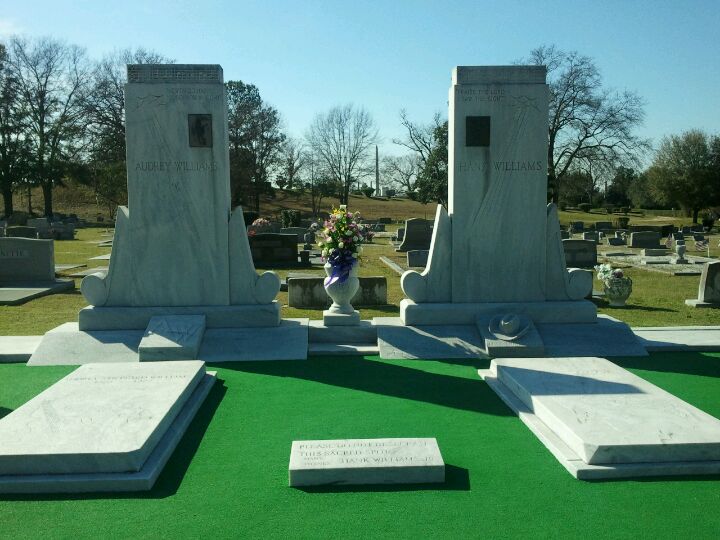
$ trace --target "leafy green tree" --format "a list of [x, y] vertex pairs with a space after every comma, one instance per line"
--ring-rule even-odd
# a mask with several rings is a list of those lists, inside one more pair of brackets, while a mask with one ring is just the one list
[[260, 212], [260, 198], [262, 194], [274, 194], [270, 179], [271, 173], [279, 167], [282, 147], [286, 137], [281, 128], [281, 119], [278, 111], [263, 101], [256, 86], [238, 81], [228, 81], [226, 85], [228, 109], [230, 168], [232, 199], [234, 206], [251, 199], [255, 211]]
[[26, 135], [27, 123], [27, 112], [22, 103], [16, 78], [12, 74], [8, 61], [8, 52], [4, 45], [0, 43], [0, 192], [3, 196], [4, 206], [4, 215], [9, 216], [14, 212], [13, 193], [20, 185], [28, 173], [30, 162], [29, 147]]
[[632, 168], [620, 166], [616, 171], [606, 193], [606, 202], [612, 205], [622, 207], [628, 207], [632, 205], [630, 194], [631, 187], [638, 181], [638, 173]]
[[720, 142], [717, 136], [711, 137], [699, 130], [692, 130], [679, 135], [673, 135], [663, 139], [652, 163], [647, 172], [650, 189], [660, 202], [670, 205], [678, 205], [692, 215], [693, 222], [697, 224], [698, 214], [703, 209], [720, 204]]
[[416, 192], [415, 199], [425, 204], [436, 201], [446, 207], [448, 203], [448, 125], [447, 121], [435, 127], [433, 135], [433, 145], [419, 171], [416, 186]]

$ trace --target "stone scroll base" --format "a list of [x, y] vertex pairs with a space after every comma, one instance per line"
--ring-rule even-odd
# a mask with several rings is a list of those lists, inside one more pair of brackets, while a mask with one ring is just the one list
[[403, 323], [410, 326], [435, 325], [474, 325], [478, 317], [490, 317], [498, 314], [513, 313], [530, 317], [535, 324], [547, 323], [595, 323], [597, 319], [597, 307], [591, 302], [586, 300], [572, 301], [524, 302], [484, 303], [446, 303], [436, 302], [417, 303], [409, 299], [403, 299], [400, 304], [400, 317]]
[[603, 358], [584, 357], [580, 358], [557, 357], [553, 358], [521, 358], [493, 360], [489, 370], [479, 370], [479, 374], [498, 395], [519, 417], [568, 471], [576, 478], [584, 480], [637, 477], [707, 474], [720, 474], [720, 421]]
[[424, 359], [483, 358], [502, 356], [520, 356], [523, 350], [527, 352], [526, 356], [647, 356], [647, 351], [628, 325], [611, 317], [599, 315], [593, 323], [536, 323], [537, 335], [528, 341], [530, 334], [515, 342], [503, 342], [491, 338], [478, 328], [477, 319], [469, 324], [431, 324], [405, 325], [400, 318], [375, 318], [374, 322], [377, 329], [379, 353], [383, 359]]
[[28, 361], [28, 366], [51, 365], [80, 365], [97, 362], [108, 363], [118, 362], [129, 363], [163, 360], [182, 360], [195, 359], [211, 362], [282, 360], [303, 360], [307, 358], [308, 344], [308, 319], [284, 319], [279, 325], [263, 327], [213, 327], [197, 315], [175, 316], [155, 316], [145, 329], [103, 330], [80, 330], [78, 323], [66, 323], [46, 333]]
[[107, 330], [143, 330], [147, 328], [152, 318], [159, 316], [177, 316], [204, 315], [207, 328], [227, 328], [268, 327], [279, 326], [281, 321], [281, 306], [277, 300], [267, 304], [246, 305], [210, 306], [190, 306], [106, 307], [88, 306], [79, 311], [79, 329], [84, 331]]
[[83, 366], [0, 420], [0, 494], [118, 492], [143, 491], [151, 489], [215, 382], [215, 372], [206, 372], [203, 362], [192, 361], [126, 365], [112, 364], [91, 364]]

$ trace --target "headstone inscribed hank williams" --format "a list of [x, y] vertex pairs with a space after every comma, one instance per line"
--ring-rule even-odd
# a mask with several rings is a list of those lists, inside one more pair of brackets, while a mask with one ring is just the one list
[[[448, 212], [438, 206], [428, 263], [423, 274], [409, 270], [402, 276], [401, 285], [408, 298], [401, 303], [401, 318], [406, 325], [473, 324], [480, 314], [514, 311], [526, 313], [536, 322], [593, 322], [597, 319], [595, 307], [582, 299], [591, 285], [589, 276], [566, 270], [556, 207], [547, 205], [547, 163], [548, 87], [545, 82], [546, 69], [541, 66], [501, 66], [497, 67], [458, 67], [453, 70], [449, 101], [449, 195]], [[562, 321], [555, 316], [562, 312]]]
[[[544, 299], [547, 174], [547, 111], [548, 95], [544, 67], [530, 67], [511, 68], [459, 67], [454, 70], [450, 95], [449, 146], [453, 149], [448, 158], [453, 180], [449, 185], [449, 211], [453, 224], [452, 253], [452, 302], [532, 301]], [[506, 244], [501, 257], [496, 242], [481, 239], [512, 238], [512, 247]], [[495, 279], [476, 279], [477, 275], [502, 277], [501, 284]], [[508, 216], [522, 216], [522, 219], [508, 219]]]

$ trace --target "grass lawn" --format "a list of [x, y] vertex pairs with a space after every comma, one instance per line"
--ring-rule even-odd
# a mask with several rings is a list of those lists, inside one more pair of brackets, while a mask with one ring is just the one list
[[[720, 527], [720, 491], [717, 477], [670, 478], [585, 483], [572, 478], [533, 434], [523, 425], [475, 373], [487, 362], [385, 361], [373, 358], [317, 358], [302, 362], [253, 362], [216, 365], [220, 378], [151, 492], [138, 494], [27, 496], [0, 496], [0, 538], [353, 538], [716, 538]], [[445, 486], [288, 488], [287, 470], [292, 439], [363, 438], [367, 437], [436, 437], [448, 468]], [[720, 354], [664, 353], [645, 358], [619, 359], [615, 362], [711, 414], [720, 417]], [[0, 416], [7, 414], [74, 369], [70, 367], [31, 368], [17, 365], [0, 365]]]
[[[700, 309], [684, 306], [685, 299], [697, 297], [699, 276], [675, 276], [633, 268], [629, 268], [626, 273], [633, 279], [633, 292], [625, 308], [613, 308], [603, 301], [596, 301], [600, 313], [605, 313], [622, 320], [633, 326], [669, 326], [714, 325], [720, 324], [720, 316], [716, 309]], [[64, 322], [77, 320], [77, 312], [87, 304], [79, 291], [81, 279], [76, 279], [76, 290], [40, 298], [19, 306], [0, 306], [0, 335], [40, 335]], [[382, 254], [403, 261], [405, 254], [396, 253], [387, 238], [376, 238], [375, 243], [366, 245], [360, 270], [360, 276], [386, 276], [388, 286], [388, 305], [360, 308], [363, 319], [371, 319], [377, 316], [399, 316], [399, 302], [405, 297], [400, 287], [400, 277], [378, 259]], [[106, 266], [108, 261], [88, 261], [91, 257], [108, 253], [109, 248], [101, 248], [92, 242], [106, 238], [102, 236], [107, 230], [103, 228], [78, 229], [76, 241], [55, 241], [55, 263], [86, 263], [90, 266]], [[288, 307], [288, 292], [279, 292], [277, 298], [282, 306], [282, 316], [287, 318], [298, 317], [322, 319], [322, 309], [300, 309]], [[711, 256], [720, 257], [720, 250], [717, 246], [720, 236], [714, 235], [711, 241]], [[299, 272], [324, 275], [324, 271], [320, 268], [295, 270]], [[289, 270], [275, 270], [282, 278], [286, 277]], [[600, 290], [601, 284], [596, 280], [593, 287]], [[395, 230], [396, 224], [388, 230]]]

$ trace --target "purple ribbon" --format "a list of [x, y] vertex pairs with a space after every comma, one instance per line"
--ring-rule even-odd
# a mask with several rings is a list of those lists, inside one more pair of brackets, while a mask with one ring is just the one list
[[336, 282], [341, 283], [345, 282], [348, 278], [356, 260], [352, 255], [352, 251], [341, 249], [335, 249], [328, 258], [328, 261], [332, 268], [331, 275], [325, 278], [324, 285], [328, 286]]

